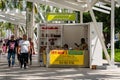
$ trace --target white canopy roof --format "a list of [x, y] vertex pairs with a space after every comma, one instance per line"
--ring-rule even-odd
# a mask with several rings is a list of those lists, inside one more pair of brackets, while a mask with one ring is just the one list
[[3, 21], [7, 21], [11, 23], [16, 24], [25, 25], [26, 23], [26, 17], [25, 16], [26, 12], [20, 12], [22, 13], [18, 12], [15, 8], [15, 10], [9, 11], [0, 11], [0, 19], [5, 20]]
[[[69, 9], [79, 11], [86, 11], [87, 9], [87, 2], [88, 0], [26, 0], [28, 1], [38, 3], [39, 1], [39, 3], [48, 5], [52, 6], [56, 6], [56, 7]], [[89, 1], [93, 6], [95, 4], [97, 0], [90, 0]]]
[[[111, 0], [26, 0], [26, 1], [35, 2], [36, 3], [46, 4], [46, 5], [55, 6], [55, 7], [59, 7], [59, 8], [66, 8], [66, 9], [71, 9], [71, 10], [82, 11], [84, 12], [84, 11], [88, 11], [89, 8], [88, 8], [88, 4], [90, 4], [93, 7], [97, 3], [98, 4], [99, 3], [99, 5], [105, 5], [107, 3], [107, 4], [110, 4], [110, 2]], [[120, 2], [120, 0], [118, 0]], [[114, 0], [117, 1], [117, 0]], [[103, 9], [105, 9], [103, 8]]]
[[[105, 6], [106, 3], [110, 3], [110, 0], [99, 0], [99, 3], [98, 0], [27, 0], [25, 1], [29, 1], [31, 2], [44, 4], [57, 7], [61, 8], [65, 8], [71, 10], [81, 11], [83, 12], [88, 11], [89, 7], [88, 9], [88, 3], [92, 6], [94, 7], [91, 7], [95, 10], [105, 13], [109, 14], [111, 9], [110, 7]], [[11, 11], [8, 10], [5, 12], [0, 11], [0, 19], [7, 21], [8, 21], [14, 24], [18, 24], [25, 25], [26, 23], [26, 12], [18, 12], [16, 9]], [[120, 0], [116, 0], [114, 1], [118, 1], [119, 4], [120, 2]], [[96, 6], [98, 7], [95, 7]], [[99, 7], [101, 8], [98, 8]]]

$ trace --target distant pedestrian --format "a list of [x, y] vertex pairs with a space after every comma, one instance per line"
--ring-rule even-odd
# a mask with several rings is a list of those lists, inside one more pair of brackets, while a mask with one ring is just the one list
[[7, 47], [5, 43], [3, 43], [2, 48], [2, 52], [4, 55], [7, 51]]
[[3, 41], [2, 38], [1, 40], [0, 38], [0, 45]]
[[22, 68], [24, 64], [24, 68], [25, 70], [28, 62], [28, 55], [30, 51], [30, 44], [28, 40], [27, 41], [27, 36], [28, 35], [24, 34], [22, 40], [19, 41], [19, 46], [18, 50], [20, 55], [20, 67]]
[[32, 65], [32, 54], [35, 54], [34, 49], [34, 43], [33, 43], [31, 38], [28, 38], [28, 39], [30, 43], [30, 50], [29, 55], [30, 65]]
[[[18, 49], [19, 49], [19, 45], [18, 45], [17, 46], [17, 53], [16, 51], [17, 55], [17, 59], [20, 65], [20, 55]], [[19, 44], [19, 41], [23, 39], [20, 37], [16, 39], [17, 43], [17, 44]]]
[[8, 40], [7, 44], [6, 44], [8, 48], [8, 57], [7, 55], [8, 62], [8, 66], [11, 67], [11, 56], [12, 58], [12, 68], [14, 66], [15, 62], [15, 56], [17, 43], [15, 39], [14, 41], [14, 35], [12, 35], [10, 40]]

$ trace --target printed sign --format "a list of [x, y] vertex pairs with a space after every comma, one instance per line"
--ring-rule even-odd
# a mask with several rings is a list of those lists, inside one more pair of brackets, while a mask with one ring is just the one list
[[83, 65], [84, 64], [84, 60], [83, 51], [77, 50], [51, 50], [50, 53], [50, 65]]
[[47, 21], [76, 21], [76, 14], [74, 13], [47, 13]]

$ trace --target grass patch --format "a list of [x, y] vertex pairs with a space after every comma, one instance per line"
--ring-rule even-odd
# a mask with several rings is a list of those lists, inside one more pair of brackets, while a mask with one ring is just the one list
[[[115, 49], [115, 62], [120, 62], [120, 49]], [[111, 53], [110, 55], [111, 51], [112, 50], [108, 49], [108, 52], [111, 57]], [[103, 58], [106, 59], [105, 56], [105, 54], [103, 54]]]

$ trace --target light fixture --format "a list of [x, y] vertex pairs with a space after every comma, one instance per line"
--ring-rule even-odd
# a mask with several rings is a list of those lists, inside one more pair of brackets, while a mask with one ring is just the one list
[[96, 3], [95, 6], [99, 7], [104, 9], [111, 10], [111, 8], [103, 5], [100, 3]]
[[98, 11], [108, 14], [110, 14], [110, 11], [104, 10], [96, 7], [92, 7], [92, 9]]
[[85, 2], [87, 0], [75, 0], [78, 2]]
[[13, 18], [9, 18], [14, 21], [16, 20]]

